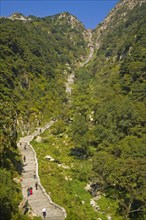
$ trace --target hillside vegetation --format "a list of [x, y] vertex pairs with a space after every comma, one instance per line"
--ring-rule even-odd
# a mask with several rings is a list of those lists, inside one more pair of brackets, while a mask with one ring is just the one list
[[[77, 65], [81, 58], [86, 52], [86, 44], [83, 33], [85, 30], [82, 24], [75, 18], [67, 13], [56, 15], [57, 16], [42, 18], [43, 19], [32, 16], [23, 21], [17, 19], [24, 15], [18, 14], [11, 16], [15, 20], [4, 18], [0, 19], [1, 36], [0, 37], [0, 49], [1, 53], [0, 60], [1, 64], [0, 68], [1, 72], [1, 138], [0, 159], [0, 163], [2, 170], [2, 174], [5, 173], [5, 169], [11, 173], [12, 177], [16, 177], [21, 171], [21, 165], [19, 153], [16, 144], [17, 138], [21, 135], [28, 134], [55, 115], [60, 115], [63, 110], [61, 105], [66, 105], [67, 101], [67, 97], [65, 91], [65, 82], [68, 74], [70, 74], [72, 68]], [[8, 197], [6, 190], [5, 195], [1, 195], [0, 199], [1, 203], [1, 209], [5, 209], [3, 213], [10, 213], [10, 215], [2, 214], [3, 219], [9, 219], [16, 210], [13, 206], [13, 199]], [[71, 17], [78, 28], [75, 29], [71, 21], [70, 22]], [[2, 188], [5, 183], [6, 182], [1, 179]], [[2, 206], [8, 202], [8, 206]], [[19, 200], [17, 203], [16, 207], [18, 207]]]
[[[126, 13], [126, 18], [117, 20], [116, 14], [101, 36], [100, 46], [91, 64], [85, 68], [76, 72], [76, 78], [73, 96], [73, 106], [74, 111], [71, 129], [72, 138], [76, 149], [78, 148], [84, 158], [91, 158], [88, 160], [92, 161], [93, 172], [89, 178], [94, 184], [95, 188], [95, 192], [102, 191], [109, 198], [116, 200], [119, 206], [118, 211], [124, 219], [144, 219], [146, 185], [145, 184], [145, 171], [146, 165], [145, 161], [146, 145], [145, 127], [146, 117], [145, 98], [146, 84], [146, 39], [145, 30], [146, 18], [145, 13], [146, 5], [145, 3], [138, 7], [134, 7], [132, 11]], [[120, 7], [118, 13], [124, 8]], [[96, 29], [94, 34], [94, 38], [96, 35]]]
[[[0, 182], [1, 187], [0, 198], [0, 209], [3, 210], [2, 220], [17, 219], [27, 219], [27, 216], [20, 215], [18, 211], [18, 205], [22, 198], [20, 186], [13, 181], [14, 177], [20, 178], [22, 165], [16, 142], [20, 136], [29, 134], [37, 127], [41, 126], [54, 117], [57, 119], [53, 126], [41, 136], [40, 142], [36, 138], [32, 143], [36, 151], [39, 164], [39, 174], [46, 191], [51, 193], [52, 200], [66, 209], [67, 213], [67, 219], [71, 220], [84, 219], [93, 220], [99, 218], [105, 220], [109, 218], [120, 220], [132, 219], [144, 220], [146, 208], [146, 180], [145, 176], [146, 164], [145, 160], [146, 154], [146, 110], [145, 106], [146, 102], [145, 96], [146, 86], [146, 18], [145, 14], [146, 8], [145, 1], [132, 0], [132, 7], [127, 0], [119, 3], [111, 12], [107, 18], [92, 31], [92, 43], [95, 50], [91, 61], [82, 67], [80, 64], [89, 52], [87, 37], [87, 33], [83, 25], [73, 16], [68, 13], [64, 13], [44, 18], [38, 18], [33, 16], [25, 17], [25, 22], [17, 19], [23, 15], [15, 13], [14, 19], [0, 18], [1, 34], [0, 38], [1, 64], [1, 126], [0, 171], [1, 175]], [[66, 92], [65, 84], [68, 77], [72, 72], [76, 76], [70, 97]], [[52, 164], [43, 157], [50, 155], [56, 160]], [[90, 204], [93, 198], [95, 203], [94, 207]]]

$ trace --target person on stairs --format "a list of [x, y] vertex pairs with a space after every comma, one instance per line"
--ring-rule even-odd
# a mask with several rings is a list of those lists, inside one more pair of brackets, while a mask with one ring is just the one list
[[27, 196], [31, 195], [30, 194], [30, 187], [28, 187], [27, 190]]
[[34, 178], [35, 180], [36, 178], [36, 174], [35, 170], [33, 174]]
[[36, 191], [38, 188], [38, 183], [36, 181], [35, 185]]
[[44, 219], [46, 216], [46, 208], [43, 208], [42, 211]]

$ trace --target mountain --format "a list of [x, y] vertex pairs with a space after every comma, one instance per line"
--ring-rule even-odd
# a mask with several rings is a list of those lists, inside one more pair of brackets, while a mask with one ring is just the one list
[[[32, 16], [27, 17], [19, 13], [16, 13], [7, 18], [1, 17], [0, 21], [1, 35], [0, 39], [1, 63], [0, 69], [1, 73], [1, 136], [0, 163], [1, 167], [11, 171], [11, 175], [15, 176], [20, 167], [20, 157], [17, 149], [16, 142], [17, 138], [21, 135], [27, 134], [34, 130], [38, 126], [39, 126], [52, 117], [62, 114], [62, 105], [66, 105], [67, 101], [65, 82], [67, 77], [80, 61], [83, 55], [87, 53], [86, 47], [87, 43], [84, 36], [85, 28], [75, 17], [67, 13], [59, 14], [51, 17], [39, 18]], [[6, 219], [10, 219], [9, 215], [13, 213], [8, 211], [13, 201], [8, 201], [8, 208], [3, 208], [3, 203], [4, 199], [8, 200], [5, 192], [6, 199], [1, 197], [1, 207], [6, 213], [10, 212]], [[17, 210], [18, 204], [17, 207], [13, 207], [13, 211]], [[2, 173], [2, 176], [7, 174]]]
[[[4, 104], [6, 100], [14, 101], [15, 108], [17, 113], [17, 117], [19, 118], [19, 112], [25, 116], [27, 111], [27, 120], [34, 120], [35, 116], [38, 119], [39, 112], [44, 111], [44, 107], [42, 104], [44, 103], [48, 112], [53, 110], [49, 107], [51, 102], [53, 106], [57, 102], [65, 102], [65, 88], [64, 81], [66, 77], [66, 72], [70, 72], [69, 68], [73, 68], [81, 60], [81, 56], [87, 53], [86, 44], [83, 33], [85, 30], [82, 24], [75, 19], [72, 15], [65, 13], [51, 17], [42, 18], [38, 18], [31, 16], [27, 18], [21, 14], [17, 13], [8, 18], [0, 18], [2, 35], [1, 36], [1, 64], [2, 90], [2, 97]], [[47, 100], [51, 100], [50, 101], [47, 107], [46, 104]], [[74, 25], [78, 26], [75, 30]], [[58, 87], [58, 91], [56, 91], [56, 87]]]
[[[146, 6], [146, 1], [120, 1], [103, 22], [96, 27], [92, 32], [92, 44], [94, 48], [94, 52], [93, 59], [85, 66], [77, 71], [75, 75], [76, 80], [73, 94], [72, 94], [74, 114], [72, 117], [72, 125], [70, 130], [76, 151], [78, 149], [81, 158], [85, 158], [92, 161], [92, 173], [89, 179], [92, 183], [92, 192], [95, 196], [102, 192], [106, 194], [106, 197], [116, 200], [119, 206], [118, 211], [124, 219], [144, 219], [144, 208], [146, 200], [144, 191], [145, 187], [145, 180], [144, 175], [145, 165], [145, 130], [146, 126], [145, 122], [146, 110], [145, 106], [146, 74], [146, 37], [145, 33], [146, 27], [146, 18], [145, 14]], [[118, 219], [118, 216], [112, 215], [113, 219]]]
[[[3, 219], [13, 219], [12, 214], [18, 219], [24, 218], [18, 214], [18, 204], [21, 199], [21, 191], [19, 186], [13, 182], [13, 178], [21, 174], [21, 159], [16, 144], [19, 137], [33, 132], [36, 128], [55, 117], [58, 121], [52, 131], [52, 137], [54, 134], [54, 141], [59, 138], [66, 144], [66, 136], [69, 140], [68, 145], [61, 148], [62, 152], [54, 155], [59, 159], [68, 152], [66, 161], [73, 161], [82, 164], [84, 169], [73, 170], [73, 176], [76, 180], [77, 187], [90, 182], [90, 192], [93, 198], [100, 194], [101, 200], [100, 209], [106, 210], [106, 215], [114, 219], [145, 219], [146, 192], [145, 185], [145, 91], [146, 53], [146, 18], [145, 14], [146, 0], [121, 0], [109, 14], [104, 21], [93, 30], [86, 30], [82, 23], [74, 16], [66, 12], [51, 16], [40, 18], [31, 15], [27, 17], [20, 13], [15, 13], [8, 18], [0, 17], [1, 34], [0, 38], [1, 102], [1, 129], [0, 168], [1, 181], [0, 206], [3, 211]], [[86, 209], [79, 205], [83, 200], [81, 191], [76, 204], [70, 202], [68, 194], [70, 187], [66, 183], [60, 187], [60, 194], [62, 187], [67, 193], [59, 197], [61, 205], [68, 211], [68, 219], [84, 219], [85, 211], [87, 219], [93, 219], [97, 217], [102, 217], [102, 211], [95, 211], [85, 204]], [[74, 73], [74, 84], [70, 97], [66, 92], [66, 84], [68, 77]], [[49, 134], [42, 144], [48, 141]], [[78, 214], [75, 210], [78, 203]], [[10, 191], [13, 196], [8, 197]], [[58, 147], [53, 151], [58, 152]]]

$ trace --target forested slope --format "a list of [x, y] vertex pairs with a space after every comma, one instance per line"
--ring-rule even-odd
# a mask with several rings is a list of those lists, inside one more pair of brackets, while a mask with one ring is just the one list
[[[93, 184], [95, 192], [101, 191], [105, 193], [108, 197], [118, 201], [119, 207], [118, 211], [124, 219], [144, 219], [146, 200], [145, 170], [146, 166], [145, 160], [146, 152], [146, 138], [145, 134], [146, 128], [146, 110], [145, 106], [146, 78], [146, 36], [145, 32], [146, 28], [146, 15], [145, 17], [146, 4], [135, 1], [135, 6], [133, 1], [121, 1], [122, 5], [118, 6], [106, 20], [106, 22], [101, 23], [93, 33], [93, 42], [97, 48], [97, 52], [90, 64], [76, 72], [76, 79], [74, 88], [73, 101], [74, 114], [71, 128], [72, 138], [76, 147], [81, 153], [81, 157], [88, 158], [92, 161], [93, 172], [89, 179]], [[132, 8], [127, 4], [133, 3]]]
[[[28, 134], [40, 125], [54, 117], [58, 118], [51, 131], [43, 135], [41, 143], [34, 142], [40, 162], [40, 173], [43, 183], [47, 190], [52, 192], [53, 200], [67, 209], [68, 219], [96, 219], [100, 217], [107, 220], [107, 215], [114, 219], [135, 219], [144, 220], [146, 216], [146, 181], [145, 176], [146, 164], [145, 160], [146, 152], [146, 139], [145, 135], [146, 127], [145, 88], [146, 82], [145, 78], [146, 66], [146, 18], [145, 14], [146, 8], [145, 0], [141, 1], [135, 0], [122, 0], [111, 12], [107, 18], [92, 31], [92, 42], [94, 49], [92, 60], [82, 67], [78, 65], [88, 52], [86, 37], [86, 31], [81, 23], [74, 17], [68, 13], [64, 13], [44, 18], [37, 18], [33, 16], [26, 17], [18, 13], [9, 18], [0, 18], [1, 35], [0, 39], [1, 63], [1, 128], [1, 146], [0, 150], [1, 178], [0, 206], [2, 212], [3, 219], [24, 219], [18, 213], [18, 204], [21, 198], [19, 185], [15, 184], [12, 179], [21, 173], [21, 163], [16, 144], [19, 135]], [[68, 74], [75, 73], [75, 80], [69, 102], [65, 89], [65, 84]], [[56, 164], [48, 164], [44, 158], [48, 151], [57, 161], [61, 160], [69, 169], [58, 168]], [[92, 208], [89, 202], [91, 196], [101, 196], [101, 200], [97, 201], [103, 213]], [[90, 194], [85, 193], [84, 186], [90, 184]], [[59, 193], [56, 189], [59, 185]], [[53, 184], [47, 189], [50, 183]]]
[[[9, 198], [8, 192], [14, 190], [9, 183], [7, 192], [5, 186], [6, 182], [12, 182], [8, 178], [17, 176], [17, 171], [20, 175], [21, 167], [20, 157], [15, 143], [20, 135], [28, 134], [46, 121], [50, 120], [50, 118], [61, 114], [62, 110], [62, 105], [66, 106], [67, 100], [65, 89], [65, 82], [73, 67], [77, 65], [83, 55], [87, 53], [86, 44], [83, 33], [85, 30], [84, 26], [73, 16], [66, 12], [51, 17], [39, 18], [33, 16], [27, 17], [21, 14], [17, 13], [8, 18], [1, 18], [0, 21], [1, 34], [0, 39], [0, 54], [1, 88], [1, 137], [0, 160], [2, 179], [1, 177], [2, 190], [0, 200], [2, 219], [10, 219], [17, 210], [18, 208], [18, 198], [15, 203], [14, 197]], [[4, 169], [8, 170], [10, 172], [6, 172]], [[18, 191], [17, 187], [15, 190]]]

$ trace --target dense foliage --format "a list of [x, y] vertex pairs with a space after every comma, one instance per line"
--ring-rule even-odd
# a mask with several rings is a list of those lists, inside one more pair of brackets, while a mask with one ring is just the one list
[[[33, 142], [38, 155], [42, 182], [47, 191], [51, 191], [53, 200], [66, 208], [69, 219], [85, 219], [108, 218], [104, 214], [108, 214], [115, 219], [134, 219], [145, 220], [146, 202], [146, 181], [145, 176], [146, 164], [145, 160], [146, 152], [146, 140], [145, 136], [146, 126], [145, 89], [146, 55], [146, 37], [145, 32], [146, 18], [145, 13], [146, 3], [132, 9], [128, 9], [125, 4], [115, 11], [110, 22], [104, 30], [101, 23], [93, 32], [93, 45], [99, 44], [99, 48], [95, 49], [94, 57], [89, 64], [79, 67], [79, 63], [88, 51], [86, 42], [83, 34], [84, 28], [78, 21], [67, 13], [56, 15], [52, 17], [38, 18], [31, 16], [29, 20], [23, 21], [0, 18], [1, 34], [0, 41], [1, 61], [1, 100], [2, 106], [1, 113], [1, 133], [0, 164], [2, 168], [0, 171], [1, 179], [0, 205], [3, 212], [4, 219], [20, 219], [17, 208], [21, 198], [19, 188], [11, 179], [21, 173], [21, 160], [17, 150], [16, 141], [19, 135], [29, 134], [35, 127], [43, 124], [55, 115], [58, 119], [49, 132], [44, 133], [41, 143]], [[75, 79], [69, 103], [65, 88], [65, 83], [68, 75], [74, 71]], [[89, 204], [91, 196], [101, 196], [97, 203], [102, 211], [95, 211]], [[56, 163], [48, 164], [44, 158], [47, 153], [56, 159]], [[84, 188], [89, 181], [91, 184], [90, 195]], [[69, 168], [58, 167], [58, 161]]]
[[[65, 92], [65, 80], [71, 69], [79, 62], [81, 57], [86, 51], [86, 43], [83, 36], [84, 27], [77, 19], [67, 13], [56, 15], [57, 16], [42, 18], [38, 18], [31, 16], [24, 21], [18, 20], [16, 19], [24, 15], [17, 14], [13, 15], [14, 20], [3, 18], [0, 19], [0, 27], [1, 31], [0, 42], [0, 54], [1, 90], [0, 94], [1, 102], [1, 136], [0, 159], [0, 163], [2, 170], [5, 169], [10, 172], [12, 178], [21, 173], [21, 159], [17, 150], [16, 142], [19, 135], [23, 135], [33, 131], [36, 126], [40, 126], [45, 121], [56, 115], [60, 115], [63, 110], [61, 106], [66, 104], [67, 100]], [[13, 201], [13, 197], [9, 201], [9, 197], [5, 197], [5, 203], [9, 203], [8, 210], [5, 205], [2, 207], [3, 211], [3, 219], [10, 219], [14, 213], [18, 211], [15, 207], [19, 205], [20, 199]], [[76, 30], [70, 21], [71, 17], [74, 18], [74, 25], [76, 24], [78, 28]], [[4, 203], [2, 194], [0, 194], [1, 204]], [[8, 184], [9, 189], [5, 193], [6, 195], [10, 189], [11, 192], [11, 186]]]
[[[144, 4], [140, 7], [135, 7], [130, 14], [127, 13], [125, 20], [119, 19], [117, 23], [115, 16], [107, 30], [100, 36], [101, 40], [101, 45], [97, 53], [97, 55], [89, 66], [76, 72], [76, 82], [73, 95], [73, 106], [74, 110], [73, 121], [71, 128], [72, 137], [76, 148], [81, 148], [84, 158], [92, 158], [93, 162], [93, 174], [89, 179], [94, 182], [94, 185], [99, 186], [94, 190], [105, 192], [108, 198], [113, 198], [118, 201], [119, 206], [118, 211], [124, 219], [144, 219], [145, 214], [146, 196], [145, 174], [146, 165], [145, 161], [146, 151], [146, 140], [145, 133], [146, 129], [145, 86], [146, 81], [145, 77], [146, 69], [146, 53], [145, 46], [146, 41], [145, 28], [146, 18], [145, 13], [146, 5]], [[80, 121], [83, 123], [76, 123]]]

